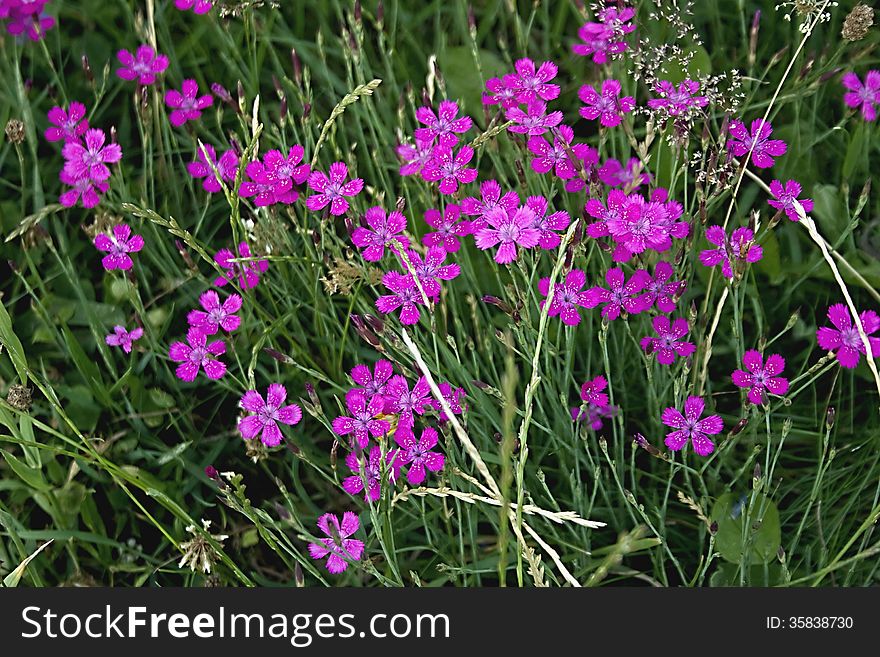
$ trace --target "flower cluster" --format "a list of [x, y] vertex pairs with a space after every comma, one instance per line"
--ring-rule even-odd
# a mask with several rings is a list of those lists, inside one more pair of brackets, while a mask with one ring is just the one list
[[[221, 191], [223, 183], [229, 184], [234, 183], [239, 164], [238, 154], [232, 149], [226, 150], [218, 159], [214, 147], [209, 144], [201, 144], [198, 149], [197, 159], [186, 166], [191, 177], [198, 180], [202, 180], [202, 188], [209, 193], [216, 193]], [[243, 190], [239, 193], [244, 196]]]
[[299, 188], [309, 180], [311, 170], [309, 164], [303, 163], [304, 149], [299, 145], [293, 145], [285, 156], [280, 150], [270, 150], [261, 158], [249, 163], [246, 167], [245, 172], [249, 179], [241, 184], [239, 194], [244, 198], [253, 198], [256, 207], [264, 207], [279, 204], [290, 205], [299, 198]]
[[606, 7], [597, 13], [598, 22], [588, 22], [581, 27], [578, 32], [578, 37], [583, 43], [573, 44], [572, 51], [577, 55], [591, 57], [593, 62], [597, 64], [606, 64], [609, 59], [625, 51], [627, 46], [624, 36], [635, 30], [635, 25], [631, 22], [635, 15], [635, 10], [630, 7], [619, 9], [615, 7]]
[[608, 386], [607, 380], [603, 376], [598, 376], [593, 379], [586, 381], [581, 388], [580, 395], [582, 402], [580, 406], [571, 409], [572, 420], [576, 422], [584, 422], [595, 431], [601, 430], [603, 426], [603, 419], [613, 418], [617, 413], [617, 407], [609, 405], [609, 396], [603, 392]]
[[56, 23], [55, 19], [45, 13], [45, 7], [49, 0], [0, 0], [0, 21], [6, 21], [6, 29], [9, 34], [15, 36], [24, 35], [32, 41], [37, 41], [45, 35], [46, 31], [52, 28]]

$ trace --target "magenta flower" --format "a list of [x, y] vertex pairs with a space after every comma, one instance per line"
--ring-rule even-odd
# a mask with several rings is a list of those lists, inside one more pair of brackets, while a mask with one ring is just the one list
[[[205, 190], [210, 193], [220, 192], [222, 188], [220, 178], [229, 185], [235, 181], [239, 162], [238, 157], [233, 149], [229, 149], [217, 160], [214, 148], [208, 144], [204, 144], [198, 150], [197, 161], [188, 164], [187, 169], [191, 177], [195, 179], [204, 179], [202, 185]], [[212, 168], [211, 163], [220, 175], [219, 179]]]
[[442, 453], [432, 451], [438, 442], [438, 435], [436, 430], [430, 427], [425, 427], [422, 432], [421, 437], [417, 440], [411, 428], [404, 431], [398, 430], [395, 434], [395, 440], [401, 448], [398, 457], [401, 466], [409, 466], [407, 473], [407, 481], [414, 486], [422, 485], [426, 477], [426, 470], [433, 472], [439, 472], [444, 467], [445, 459]]
[[457, 154], [453, 155], [452, 148], [439, 146], [434, 149], [432, 157], [424, 166], [421, 173], [423, 179], [430, 182], [440, 181], [438, 188], [441, 193], [449, 195], [455, 193], [458, 189], [459, 184], [469, 184], [476, 179], [478, 172], [476, 168], [468, 168], [467, 164], [472, 160], [474, 153], [472, 148], [465, 145], [460, 148]]
[[425, 210], [424, 219], [428, 226], [436, 229], [436, 231], [425, 234], [422, 240], [423, 244], [430, 247], [441, 246], [449, 253], [457, 252], [461, 246], [458, 238], [471, 234], [472, 230], [471, 221], [461, 220], [461, 207], [456, 204], [448, 204], [443, 213], [435, 209]]
[[587, 225], [586, 231], [589, 236], [593, 238], [605, 237], [610, 235], [608, 223], [621, 220], [625, 211], [629, 204], [629, 198], [625, 193], [619, 190], [613, 190], [609, 192], [605, 205], [600, 199], [592, 198], [588, 200], [584, 208], [588, 215], [598, 220]]
[[226, 372], [226, 365], [216, 357], [225, 353], [227, 345], [220, 339], [207, 344], [207, 337], [201, 330], [191, 327], [186, 334], [187, 343], [178, 341], [170, 345], [169, 358], [173, 361], [181, 364], [176, 368], [176, 376], [183, 381], [192, 382], [202, 368], [209, 379], [220, 379]]
[[335, 162], [329, 166], [329, 176], [320, 171], [312, 171], [309, 176], [308, 181], [309, 188], [319, 193], [307, 197], [306, 204], [309, 210], [314, 211], [323, 210], [329, 203], [331, 215], [338, 216], [344, 214], [349, 208], [349, 202], [345, 197], [353, 197], [360, 193], [363, 188], [364, 182], [361, 178], [356, 178], [346, 182], [349, 170], [344, 162]]
[[393, 374], [393, 365], [388, 361], [383, 359], [376, 362], [372, 374], [368, 365], [360, 364], [356, 365], [350, 372], [352, 378], [370, 398], [377, 396], [384, 396], [385, 389], [388, 381]]
[[173, 110], [169, 113], [169, 120], [173, 126], [178, 127], [184, 125], [187, 121], [198, 120], [201, 116], [202, 111], [213, 104], [213, 96], [209, 93], [198, 97], [198, 83], [192, 79], [183, 80], [181, 91], [171, 89], [166, 91], [165, 98], [165, 105]]
[[[570, 180], [577, 175], [575, 161], [580, 160], [595, 163], [598, 159], [598, 153], [587, 144], [572, 144], [573, 134], [572, 128], [564, 124], [558, 126], [554, 134], [552, 146], [544, 136], [531, 136], [527, 143], [528, 149], [536, 156], [531, 161], [531, 167], [536, 173], [545, 174], [553, 170], [556, 176], [562, 180]], [[569, 148], [575, 159], [573, 159], [565, 147]], [[592, 160], [594, 153], [596, 159]]]
[[609, 322], [618, 318], [623, 310], [631, 314], [637, 314], [647, 309], [651, 305], [650, 296], [643, 292], [652, 279], [647, 271], [639, 269], [632, 276], [629, 281], [625, 281], [624, 272], [619, 268], [612, 268], [607, 271], [606, 278], [608, 289], [596, 286], [587, 290], [587, 308], [593, 308], [601, 304], [605, 304], [600, 315]]
[[259, 436], [264, 445], [271, 447], [279, 445], [283, 437], [278, 424], [295, 425], [301, 421], [302, 411], [299, 406], [295, 404], [285, 405], [287, 394], [286, 388], [277, 382], [269, 385], [265, 401], [257, 390], [249, 390], [245, 392], [238, 404], [241, 408], [253, 414], [245, 417], [238, 422], [238, 429], [245, 440], [251, 440]]
[[346, 395], [346, 407], [351, 416], [341, 416], [334, 419], [332, 423], [333, 432], [340, 436], [353, 434], [357, 445], [362, 449], [366, 447], [369, 441], [369, 436], [380, 437], [388, 433], [390, 429], [389, 421], [380, 418], [383, 414], [385, 403], [385, 397], [378, 395], [369, 396], [363, 389], [351, 389]]
[[204, 14], [209, 12], [212, 8], [212, 0], [175, 0], [175, 7], [182, 11], [192, 10], [196, 14]]
[[626, 51], [627, 45], [622, 36], [633, 31], [636, 27], [629, 22], [635, 15], [634, 9], [628, 7], [619, 11], [612, 6], [601, 11], [598, 16], [600, 23], [588, 22], [579, 29], [578, 38], [585, 43], [573, 44], [572, 49], [575, 54], [582, 56], [592, 56], [592, 61], [597, 64], [606, 64], [609, 57]]
[[144, 238], [139, 235], [131, 235], [131, 228], [125, 224], [119, 224], [112, 227], [110, 234], [100, 233], [94, 238], [94, 244], [98, 250], [108, 253], [102, 259], [102, 265], [107, 272], [115, 269], [128, 270], [132, 268], [133, 262], [129, 254], [135, 252], [139, 252], [144, 246]]
[[737, 157], [743, 157], [751, 151], [751, 160], [757, 168], [768, 168], [773, 166], [774, 162], [773, 157], [779, 157], [787, 152], [787, 144], [781, 140], [769, 139], [773, 129], [771, 124], [760, 119], [755, 119], [751, 125], [751, 133], [747, 131], [743, 123], [739, 121], [732, 121], [729, 127], [729, 132], [732, 138], [727, 143], [727, 148]]
[[66, 141], [77, 141], [89, 128], [88, 122], [85, 118], [86, 108], [82, 103], [74, 101], [70, 103], [67, 112], [60, 106], [53, 107], [47, 114], [48, 120], [52, 125], [45, 131], [44, 135], [47, 141], [53, 142], [62, 140]]
[[588, 380], [582, 385], [580, 393], [582, 401], [587, 403], [594, 404], [598, 406], [606, 406], [609, 402], [608, 394], [601, 392], [607, 388], [607, 381], [604, 377], [600, 375], [591, 380]]
[[609, 399], [607, 394], [601, 391], [606, 389], [608, 384], [606, 379], [600, 375], [591, 380], [587, 380], [582, 386], [580, 393], [582, 401], [581, 406], [571, 409], [572, 420], [576, 422], [587, 422], [593, 430], [598, 431], [603, 427], [603, 419], [607, 419], [615, 416], [617, 412], [617, 407], [609, 406]]
[[526, 201], [526, 205], [535, 214], [532, 227], [538, 230], [540, 235], [538, 243], [539, 247], [545, 249], [554, 249], [560, 245], [561, 238], [557, 231], [563, 231], [569, 226], [570, 218], [566, 211], [558, 211], [547, 215], [548, 201], [542, 196], [531, 196]]
[[[567, 274], [563, 283], [554, 283], [554, 294], [548, 310], [548, 317], [554, 317], [559, 316], [566, 325], [573, 326], [578, 325], [582, 319], [579, 313], [579, 307], [588, 307], [587, 300], [587, 292], [582, 289], [586, 283], [586, 276], [584, 272], [574, 268]], [[541, 278], [538, 287], [539, 292], [546, 297], [549, 293], [550, 278]], [[539, 306], [544, 307], [546, 301], [541, 301]]]
[[139, 327], [134, 328], [130, 333], [122, 326], [118, 325], [114, 327], [114, 333], [105, 336], [105, 343], [109, 346], [117, 346], [121, 347], [125, 353], [131, 353], [133, 342], [141, 338], [143, 334], [143, 328]]
[[67, 141], [62, 150], [62, 154], [66, 161], [63, 169], [74, 178], [86, 178], [95, 182], [104, 182], [110, 177], [110, 171], [106, 164], [112, 164], [120, 161], [122, 156], [122, 149], [117, 143], [104, 145], [106, 138], [104, 131], [99, 129], [90, 129], [85, 134], [83, 143], [76, 141]]
[[423, 106], [416, 111], [416, 119], [427, 127], [415, 129], [414, 134], [415, 139], [422, 142], [432, 141], [436, 139], [439, 145], [449, 149], [460, 141], [455, 133], [464, 133], [472, 127], [472, 119], [467, 116], [456, 118], [460, 107], [453, 101], [445, 100], [440, 103], [436, 115], [431, 107]]
[[410, 144], [401, 144], [397, 146], [396, 153], [403, 163], [398, 171], [401, 176], [407, 176], [420, 174], [427, 163], [433, 156], [433, 152], [435, 147], [433, 140], [420, 140], [416, 139], [414, 145]]
[[757, 350], [748, 350], [743, 357], [743, 363], [748, 370], [735, 370], [732, 374], [733, 383], [738, 387], [750, 389], [746, 397], [752, 404], [759, 405], [766, 403], [766, 392], [781, 396], [787, 392], [789, 385], [788, 379], [776, 376], [784, 370], [785, 362], [782, 356], [775, 354], [769, 356], [764, 364], [762, 355]]
[[[370, 450], [367, 458], [360, 457], [354, 452], [350, 452], [345, 459], [346, 464], [354, 474], [342, 480], [342, 488], [351, 495], [356, 495], [364, 492], [365, 501], [378, 501], [381, 495], [382, 481], [382, 465], [381, 448], [375, 444]], [[401, 465], [399, 461], [399, 450], [390, 450], [386, 455], [386, 463], [388, 467], [389, 480], [392, 484], [399, 476]], [[366, 478], [367, 485], [365, 491], [364, 480]]]
[[249, 180], [242, 182], [238, 192], [242, 198], [254, 198], [254, 204], [258, 207], [265, 207], [279, 203], [289, 204], [294, 202], [298, 196], [297, 192], [293, 191], [293, 184], [291, 179], [278, 179], [270, 169], [259, 159], [248, 163], [245, 168], [245, 172]]
[[674, 117], [681, 116], [686, 116], [693, 110], [706, 106], [708, 102], [708, 98], [704, 96], [695, 96], [700, 87], [699, 82], [686, 79], [676, 87], [673, 83], [663, 80], [657, 82], [654, 89], [661, 97], [650, 99], [647, 103], [650, 108], [657, 110], [663, 109], [669, 115]]
[[747, 263], [753, 263], [759, 261], [763, 256], [763, 251], [761, 246], [754, 242], [754, 235], [752, 230], [745, 227], [734, 229], [729, 240], [727, 235], [721, 226], [714, 225], [706, 228], [706, 239], [719, 248], [703, 250], [699, 257], [701, 262], [704, 266], [711, 267], [722, 264], [722, 273], [726, 278], [733, 279], [732, 261], [736, 261], [739, 267]]
[[[274, 178], [279, 183], [285, 183], [290, 180], [291, 185], [299, 186], [306, 183], [310, 175], [310, 165], [302, 162], [304, 155], [304, 148], [300, 145], [296, 144], [291, 146], [286, 157], [281, 151], [274, 149], [267, 152], [263, 158], [265, 168]], [[298, 195], [295, 189], [292, 193], [293, 198], [290, 203], [296, 200]]]
[[515, 61], [515, 74], [504, 75], [504, 86], [512, 89], [515, 95], [516, 102], [528, 104], [536, 100], [550, 101], [558, 97], [560, 93], [559, 85], [549, 83], [557, 74], [557, 67], [552, 61], [545, 61], [536, 69], [535, 63], [530, 59], [525, 58]]
[[494, 77], [486, 80], [486, 90], [482, 96], [482, 103], [485, 105], [498, 105], [505, 110], [518, 105], [518, 96], [516, 88], [507, 85], [508, 75], [503, 78]]
[[[845, 368], [854, 368], [859, 364], [860, 354], [866, 354], [866, 349], [857, 328], [852, 321], [852, 316], [846, 305], [839, 303], [829, 307], [827, 316], [835, 328], [821, 327], [817, 330], [817, 342], [823, 349], [836, 352], [836, 356], [840, 365]], [[859, 317], [864, 333], [869, 336], [880, 329], [880, 317], [873, 311], [863, 311]], [[880, 357], [880, 338], [868, 337], [872, 358]]]
[[62, 169], [59, 175], [61, 182], [71, 187], [59, 196], [59, 202], [66, 207], [72, 207], [81, 199], [84, 208], [91, 208], [97, 206], [100, 201], [100, 194], [105, 193], [109, 189], [109, 185], [105, 182], [95, 182], [88, 178], [79, 178]]
[[685, 358], [693, 354], [696, 350], [696, 344], [682, 340], [689, 332], [689, 324], [685, 318], [679, 318], [672, 321], [666, 315], [660, 315], [653, 318], [652, 325], [657, 337], [645, 336], [640, 343], [642, 348], [647, 354], [655, 353], [660, 364], [671, 365], [677, 356]]
[[[231, 262], [235, 257], [229, 249], [222, 249], [214, 255], [215, 262], [225, 271], [225, 275], [217, 276], [212, 283], [216, 286], [222, 287], [238, 276], [239, 285], [243, 289], [250, 289], [256, 287], [260, 279], [260, 274], [265, 273], [269, 266], [267, 260], [253, 260], [245, 262]], [[238, 257], [243, 258], [251, 258], [252, 256], [249, 246], [246, 242], [241, 242], [238, 247]]]
[[[461, 415], [464, 411], [462, 404], [462, 399], [467, 396], [465, 391], [462, 387], [453, 388], [449, 382], [438, 383], [438, 387], [445, 401], [446, 401], [454, 415]], [[449, 420], [438, 399], [432, 399], [429, 403], [438, 413], [438, 422], [442, 424]]]
[[864, 86], [855, 72], [849, 72], [843, 75], [841, 80], [844, 87], [849, 90], [844, 95], [844, 101], [847, 106], [854, 109], [860, 108], [863, 119], [870, 122], [874, 121], [877, 115], [876, 107], [880, 102], [880, 71], [872, 70], [866, 74]]
[[328, 538], [322, 538], [319, 543], [310, 543], [308, 547], [310, 555], [313, 559], [322, 559], [327, 556], [326, 567], [331, 574], [338, 574], [344, 572], [348, 566], [348, 561], [359, 561], [364, 551], [364, 545], [362, 541], [350, 538], [359, 528], [359, 520], [353, 512], [344, 512], [341, 524], [337, 516], [328, 513], [321, 516], [317, 521], [317, 525]]
[[167, 56], [156, 53], [152, 46], [145, 44], [139, 47], [135, 54], [123, 49], [117, 52], [117, 58], [123, 66], [116, 71], [117, 76], [128, 81], [137, 80], [139, 85], [152, 85], [156, 80], [157, 74], [164, 72], [170, 63]]
[[684, 293], [687, 285], [685, 281], [672, 281], [674, 270], [673, 266], [665, 261], [659, 261], [655, 267], [653, 278], [646, 288], [647, 299], [650, 301], [649, 306], [654, 303], [660, 312], [669, 313], [675, 310], [678, 298]]
[[513, 107], [506, 110], [506, 117], [509, 121], [513, 121], [514, 125], [509, 126], [508, 131], [515, 133], [526, 134], [531, 136], [544, 134], [547, 130], [560, 124], [564, 114], [560, 111], [555, 111], [548, 114], [546, 104], [538, 99], [527, 104], [525, 111], [519, 107]]
[[578, 112], [585, 118], [592, 120], [599, 118], [602, 126], [609, 127], [614, 127], [620, 124], [624, 114], [632, 111], [635, 107], [635, 98], [630, 96], [620, 97], [621, 91], [621, 83], [615, 79], [610, 79], [603, 82], [600, 94], [596, 89], [589, 85], [582, 86], [579, 91], [579, 97], [585, 105]]
[[434, 298], [435, 304], [439, 299], [441, 288], [440, 280], [448, 281], [457, 277], [461, 272], [459, 264], [443, 264], [448, 254], [442, 245], [428, 248], [424, 258], [417, 252], [410, 250], [407, 254], [414, 271], [427, 296]]
[[637, 190], [642, 184], [648, 184], [651, 180], [651, 176], [647, 172], [643, 173], [644, 167], [638, 158], [631, 158], [625, 167], [621, 162], [615, 159], [608, 159], [598, 170], [598, 175], [601, 182], [607, 186], [612, 187], [621, 187], [628, 190], [633, 191]]
[[398, 431], [414, 426], [414, 415], [424, 415], [427, 408], [431, 408], [431, 394], [430, 387], [424, 376], [419, 378], [411, 390], [405, 377], [401, 375], [396, 375], [389, 380], [384, 394], [388, 404], [388, 411], [398, 415]]
[[188, 313], [187, 320], [190, 326], [198, 329], [206, 335], [213, 335], [221, 328], [228, 333], [238, 329], [241, 320], [235, 313], [242, 308], [242, 299], [239, 295], [233, 294], [226, 298], [221, 304], [219, 296], [216, 291], [210, 290], [203, 293], [199, 298], [199, 302], [204, 310], [193, 310]]
[[671, 451], [680, 451], [690, 439], [696, 454], [706, 456], [713, 452], [715, 447], [713, 442], [708, 436], [720, 433], [723, 428], [723, 421], [717, 414], [700, 419], [706, 405], [702, 398], [694, 396], [688, 396], [684, 406], [684, 414], [672, 407], [668, 407], [662, 412], [661, 421], [667, 426], [677, 430], [666, 434], [665, 443]]
[[538, 245], [542, 237], [540, 229], [534, 227], [536, 216], [534, 211], [527, 205], [521, 206], [511, 212], [499, 205], [485, 213], [483, 217], [487, 225], [475, 233], [475, 245], [483, 251], [498, 245], [494, 260], [501, 264], [507, 264], [514, 261], [518, 255], [517, 246], [528, 249]]
[[[799, 216], [794, 206], [794, 202], [800, 194], [802, 190], [801, 186], [796, 180], [788, 180], [784, 186], [777, 179], [770, 183], [770, 191], [777, 200], [768, 200], [768, 203], [777, 210], [784, 211], [790, 220], [795, 221], [799, 221]], [[813, 201], [809, 199], [797, 200], [801, 205], [805, 214], [812, 212], [813, 208]]]
[[425, 303], [421, 293], [411, 275], [406, 275], [396, 271], [389, 271], [383, 275], [382, 284], [392, 293], [378, 297], [375, 303], [377, 310], [384, 314], [388, 314], [399, 308], [401, 324], [410, 325], [417, 323], [420, 318], [420, 312], [417, 306]]
[[388, 213], [380, 206], [368, 208], [364, 217], [369, 229], [359, 225], [352, 233], [352, 240], [355, 245], [362, 249], [362, 255], [365, 260], [373, 262], [381, 260], [384, 255], [386, 246], [390, 247], [392, 251], [409, 248], [409, 238], [399, 234], [405, 230], [407, 221], [404, 215], [396, 210]]
[[485, 215], [491, 210], [499, 206], [508, 212], [514, 212], [519, 205], [519, 198], [515, 191], [509, 191], [502, 196], [500, 185], [494, 180], [487, 180], [482, 182], [480, 186], [481, 198], [469, 197], [464, 198], [461, 203], [462, 212], [467, 215], [479, 217], [471, 225], [473, 235], [480, 229], [486, 226]]
[[25, 35], [32, 41], [38, 41], [45, 35], [46, 31], [52, 28], [55, 24], [55, 19], [45, 14], [43, 9], [49, 0], [3, 0], [0, 4], [0, 18], [8, 21], [6, 27], [9, 34], [14, 36]]
[[624, 262], [629, 260], [633, 255], [643, 253], [647, 248], [662, 252], [671, 248], [670, 224], [665, 204], [655, 201], [647, 201], [635, 194], [629, 197], [619, 216], [611, 217], [606, 221], [607, 231], [618, 244], [613, 256], [614, 262]]

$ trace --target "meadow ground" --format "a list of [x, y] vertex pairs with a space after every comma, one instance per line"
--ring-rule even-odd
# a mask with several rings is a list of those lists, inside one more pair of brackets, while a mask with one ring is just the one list
[[201, 2], [98, 0], [34, 2], [0, 0], [0, 125], [0, 262], [0, 575], [7, 585], [604, 586], [874, 585], [880, 571], [880, 378], [865, 345], [880, 326], [880, 197], [870, 184], [879, 161], [874, 113], [880, 101], [876, 27], [855, 2], [642, 0], [595, 7], [577, 1], [219, 1], [200, 14]]

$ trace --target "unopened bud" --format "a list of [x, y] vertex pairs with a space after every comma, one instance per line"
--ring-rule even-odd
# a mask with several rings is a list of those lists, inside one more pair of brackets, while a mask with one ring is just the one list
[[835, 407], [829, 406], [826, 412], [826, 416], [825, 421], [826, 430], [830, 431], [833, 427], [835, 422], [836, 412]]

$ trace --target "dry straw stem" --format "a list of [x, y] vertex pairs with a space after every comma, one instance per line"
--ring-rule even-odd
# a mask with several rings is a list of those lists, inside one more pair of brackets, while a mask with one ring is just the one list
[[[491, 490], [493, 498], [503, 505], [503, 498], [497, 483], [489, 471], [479, 452], [460, 423], [437, 385], [418, 348], [408, 334], [405, 328], [401, 328], [402, 339], [425, 378], [435, 398], [448, 418], [462, 445]], [[525, 522], [522, 526], [551, 558], [564, 579], [574, 587], [581, 587], [580, 583], [575, 579], [562, 562], [557, 552], [537, 535]], [[539, 572], [540, 567], [536, 560], [533, 552], [526, 542], [513, 509], [510, 509], [509, 517], [513, 530], [520, 542], [521, 548], [534, 573]]]
[[368, 83], [357, 87], [348, 94], [335, 106], [327, 120], [323, 126], [314, 150], [311, 164], [312, 170], [316, 166], [318, 159], [318, 155], [323, 144], [326, 139], [330, 129], [337, 119], [345, 110], [349, 106], [360, 100], [361, 97], [372, 95], [375, 89], [382, 83], [382, 79], [374, 79]]

